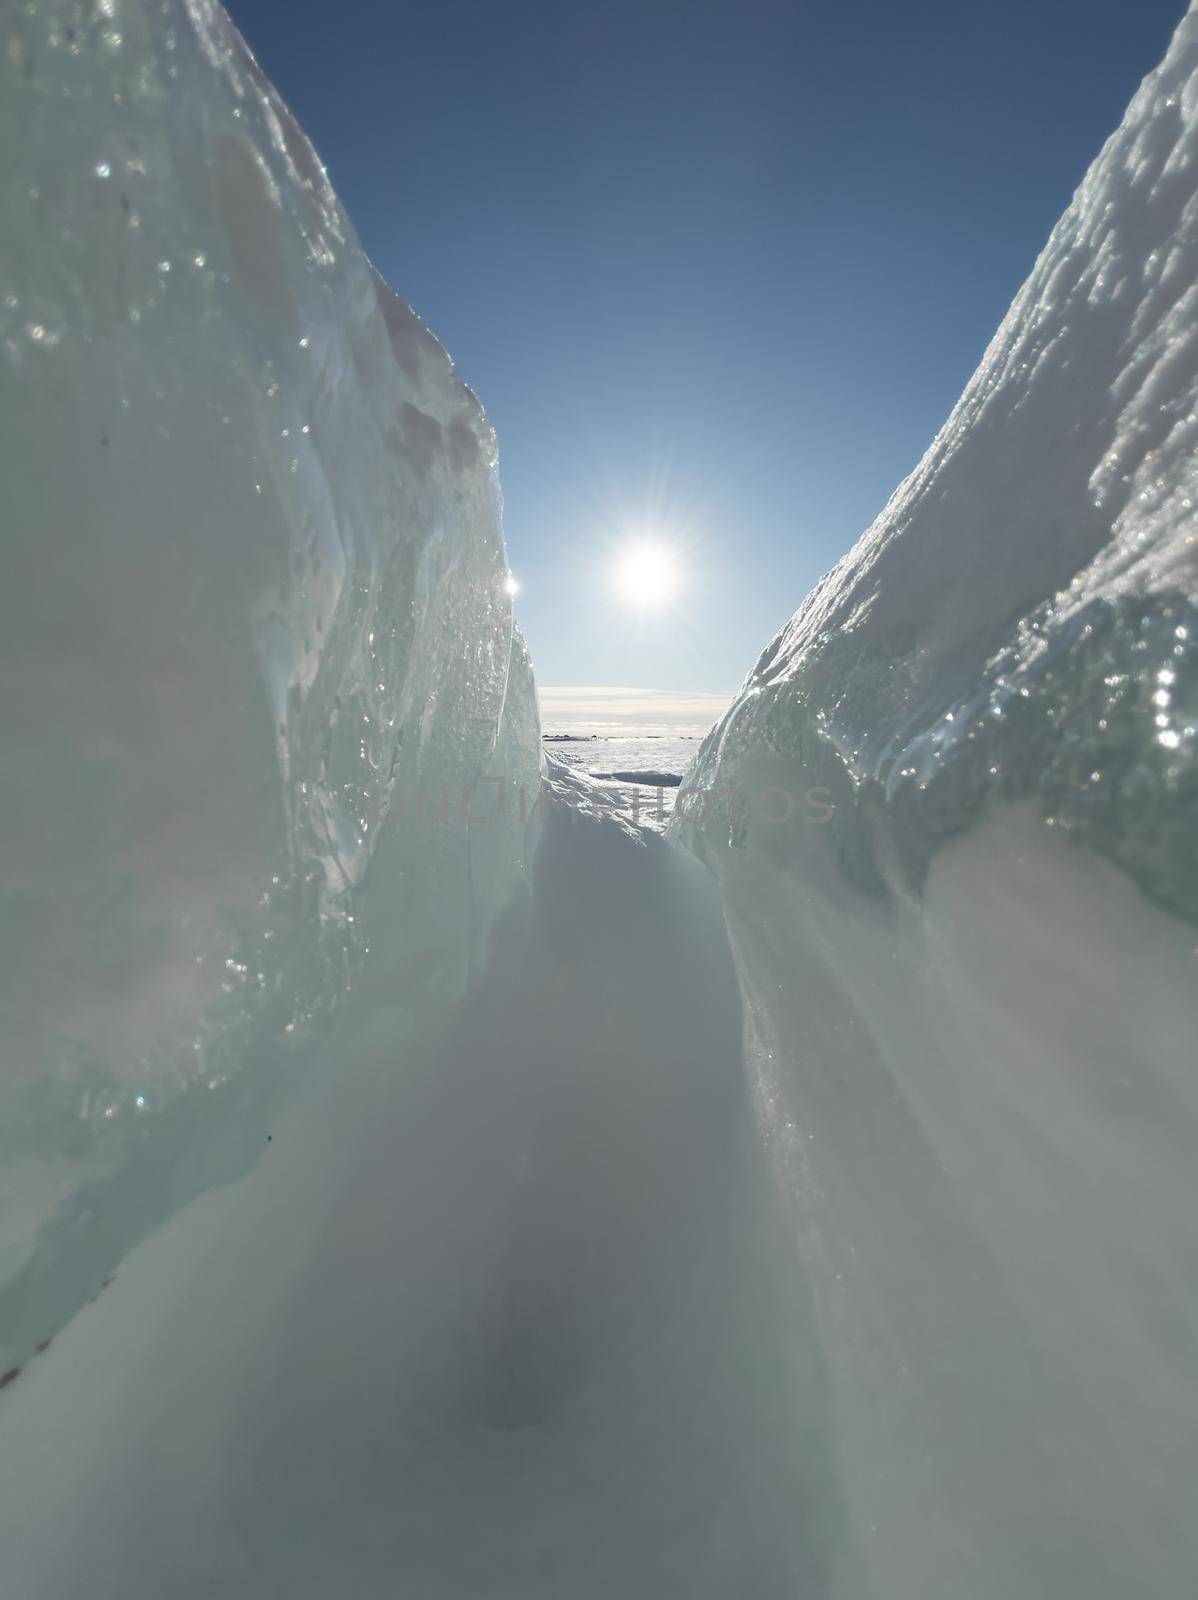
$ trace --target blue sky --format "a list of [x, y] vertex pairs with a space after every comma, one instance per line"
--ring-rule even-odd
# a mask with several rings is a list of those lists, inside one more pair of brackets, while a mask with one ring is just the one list
[[[517, 607], [541, 684], [620, 684], [715, 693], [732, 690], [811, 585], [863, 531], [942, 423], [1060, 212], [1142, 77], [1162, 56], [1184, 0], [858, 0], [602, 0], [418, 0], [231, 0], [230, 12], [317, 146], [372, 258], [447, 347], [499, 430], [509, 560], [522, 585]], [[622, 537], [658, 528], [683, 543], [686, 589], [671, 612], [638, 616], [613, 602], [608, 573]]]

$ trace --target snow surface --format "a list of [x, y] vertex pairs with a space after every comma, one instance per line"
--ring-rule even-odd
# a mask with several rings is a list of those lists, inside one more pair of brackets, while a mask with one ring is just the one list
[[372, 273], [311, 149], [212, 0], [126, 0], [111, 9], [50, 0], [12, 25], [0, 98], [7, 569], [0, 808], [5, 852], [0, 1278], [0, 1537], [6, 1593], [55, 1596], [696, 1597], [714, 1600], [1190, 1600], [1198, 1583], [1198, 1285], [1195, 1252], [1195, 555], [1198, 21], [1192, 13], [1091, 172], [925, 463], [768, 650], [680, 786], [669, 838], [610, 805], [611, 783], [541, 748], [531, 674], [505, 593], [493, 435], [438, 344]]
[[664, 833], [673, 813], [684, 776], [699, 749], [699, 740], [692, 736], [612, 734], [593, 732], [571, 735], [567, 741], [546, 736], [545, 751], [548, 761], [573, 768], [592, 782], [585, 789], [587, 807], [605, 800], [611, 809], [639, 825]]

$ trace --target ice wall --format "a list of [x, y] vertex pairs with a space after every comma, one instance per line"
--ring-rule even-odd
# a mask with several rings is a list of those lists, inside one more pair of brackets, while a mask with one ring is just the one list
[[877, 1596], [1188, 1596], [1198, 1582], [1198, 1288], [1196, 1247], [1198, 794], [1198, 18], [1192, 10], [1083, 182], [945, 427], [873, 526], [766, 649], [690, 773], [673, 828], [718, 874], [745, 1003], [747, 1058], [799, 1255], [814, 1281], [846, 1495]]
[[207, 1185], [241, 1173], [264, 1149], [271, 1113], [355, 987], [401, 1014], [459, 994], [492, 915], [522, 871], [525, 825], [510, 797], [538, 783], [536, 714], [529, 668], [507, 601], [494, 432], [436, 340], [370, 268], [314, 151], [212, 0], [50, 0], [8, 12], [0, 61], [0, 395], [5, 516], [0, 616], [0, 838], [5, 870], [0, 925], [0, 1371], [20, 1362], [96, 1291], [133, 1239]]

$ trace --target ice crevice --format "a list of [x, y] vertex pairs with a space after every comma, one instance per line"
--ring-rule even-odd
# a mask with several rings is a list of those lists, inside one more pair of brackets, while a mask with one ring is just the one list
[[14, 21], [0, 69], [0, 360], [8, 581], [0, 592], [0, 932], [0, 1536], [6, 1592], [61, 1596], [667, 1596], [757, 1600], [1190, 1600], [1198, 1580], [1198, 1195], [1194, 1178], [1198, 767], [1198, 373], [1191, 286], [1198, 274], [1198, 27], [1193, 9], [1082, 183], [946, 426], [872, 527], [765, 650], [684, 780], [667, 837], [611, 814], [610, 791], [542, 753], [532, 669], [507, 593], [494, 431], [437, 340], [370, 267], [314, 151], [216, 3], [124, 0], [118, 13], [51, 0]]
[[269, 1592], [315, 1596], [347, 1585], [362, 1592], [462, 1594], [825, 1593], [838, 1510], [818, 1346], [791, 1340], [807, 1311], [801, 1276], [784, 1269], [741, 1067], [738, 993], [711, 881], [677, 849], [559, 803], [546, 815], [530, 886], [496, 923], [489, 965], [449, 1027], [401, 1042], [373, 1016], [340, 1024], [335, 1051], [356, 1063], [275, 1123], [269, 1151], [239, 1183], [202, 1199], [144, 1243], [6, 1397], [5, 1551], [12, 1579], [58, 1593], [202, 1594], [269, 1575]]

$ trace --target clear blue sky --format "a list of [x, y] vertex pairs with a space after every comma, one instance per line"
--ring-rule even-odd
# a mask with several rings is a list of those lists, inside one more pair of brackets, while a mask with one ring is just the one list
[[[524, 587], [517, 604], [540, 682], [729, 691], [818, 576], [859, 536], [942, 423], [1054, 222], [1142, 77], [1162, 55], [1185, 0], [858, 0], [486, 0], [233, 0], [229, 8], [267, 71], [313, 138], [373, 260], [447, 347], [499, 430], [509, 559]], [[674, 615], [639, 621], [612, 608], [604, 568], [618, 529], [657, 521], [686, 534], [691, 589]]]

